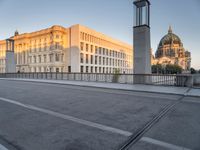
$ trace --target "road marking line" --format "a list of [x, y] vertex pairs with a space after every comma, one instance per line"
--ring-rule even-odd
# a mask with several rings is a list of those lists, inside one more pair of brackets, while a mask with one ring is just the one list
[[161, 141], [157, 140], [147, 137], [143, 137], [139, 140], [142, 141], [156, 145], [158, 145], [162, 147], [169, 148], [171, 150], [192, 150], [190, 149], [179, 146], [168, 143]]
[[56, 117], [61, 118], [63, 119], [72, 121], [80, 124], [88, 126], [99, 129], [105, 131], [107, 131], [118, 134], [125, 136], [130, 136], [133, 134], [130, 132], [119, 129], [104, 125], [96, 123], [81, 119], [71, 116], [63, 114], [49, 110], [41, 108], [26, 104], [21, 103], [13, 100], [0, 97], [0, 100], [6, 102], [20, 106], [28, 109], [40, 112]]
[[4, 146], [0, 144], [0, 150], [8, 150], [8, 149], [4, 147]]

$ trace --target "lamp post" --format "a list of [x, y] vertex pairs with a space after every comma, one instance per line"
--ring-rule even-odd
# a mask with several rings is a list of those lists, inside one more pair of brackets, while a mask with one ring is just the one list
[[150, 35], [150, 4], [149, 0], [137, 0], [133, 2], [135, 9], [135, 15], [133, 31], [133, 38], [134, 38], [133, 42], [134, 48], [133, 46], [134, 52], [134, 74], [143, 74], [144, 76], [142, 79], [140, 76], [140, 79], [134, 79], [135, 82], [140, 82], [144, 83], [149, 82], [149, 79], [146, 78], [145, 75], [153, 73], [151, 71], [151, 55], [150, 48], [151, 50]]

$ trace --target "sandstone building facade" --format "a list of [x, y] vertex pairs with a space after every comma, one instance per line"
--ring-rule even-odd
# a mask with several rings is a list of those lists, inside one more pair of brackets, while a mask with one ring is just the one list
[[169, 26], [168, 34], [163, 37], [160, 42], [157, 49], [155, 56], [152, 60], [152, 64], [159, 64], [164, 65], [171, 64], [178, 65], [183, 68], [182, 69], [186, 71], [190, 70], [191, 66], [191, 54], [188, 50], [187, 52], [183, 46], [183, 43], [182, 43], [180, 38], [175, 34], [172, 32], [172, 28], [170, 27]]
[[[121, 73], [132, 73], [133, 67], [133, 50], [132, 46], [117, 40], [111, 38], [101, 33], [95, 31], [84, 26], [77, 24], [79, 25], [74, 25], [68, 28], [63, 28], [65, 27], [55, 25], [50, 28], [30, 33], [19, 34], [17, 31], [14, 36], [9, 38], [13, 40], [14, 47], [13, 49], [15, 57], [16, 67], [16, 72], [73, 72], [96, 73], [113, 73], [115, 69], [119, 69]], [[6, 54], [8, 49], [6, 44], [6, 40], [2, 40], [0, 43], [0, 73], [6, 72]]]

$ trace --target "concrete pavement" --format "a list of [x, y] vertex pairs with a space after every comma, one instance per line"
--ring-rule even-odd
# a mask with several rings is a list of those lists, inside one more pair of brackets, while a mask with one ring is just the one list
[[[200, 138], [200, 129], [198, 117], [200, 119], [199, 101], [199, 97], [184, 97], [180, 102], [180, 98], [184, 96], [182, 95], [153, 93], [137, 91], [92, 87], [68, 85], [69, 84], [51, 84], [42, 82], [24, 82], [18, 81], [0, 80], [0, 143], [8, 148], [13, 146], [18, 150], [95, 150], [103, 150], [101, 149], [112, 150], [119, 149], [121, 145], [128, 140], [130, 136], [135, 134], [162, 111], [165, 108], [175, 103], [179, 102], [176, 106], [152, 127], [144, 136], [158, 141], [180, 147], [191, 149], [196, 148], [200, 148], [199, 142]], [[141, 140], [130, 148], [144, 150], [150, 148], [149, 144], [156, 149], [170, 149], [161, 145], [153, 143], [148, 143]], [[195, 141], [191, 139], [185, 142], [188, 137], [194, 137]], [[181, 139], [179, 137], [174, 135], [180, 135]], [[185, 132], [181, 133], [185, 128]], [[189, 90], [185, 88], [186, 92]], [[128, 133], [126, 134], [119, 134], [121, 133]]]

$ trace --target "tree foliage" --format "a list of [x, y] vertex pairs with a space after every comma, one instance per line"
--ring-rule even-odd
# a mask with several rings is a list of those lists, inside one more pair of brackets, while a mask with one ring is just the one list
[[118, 83], [118, 82], [120, 75], [120, 70], [118, 69], [114, 69], [114, 73], [112, 81], [114, 83]]
[[191, 73], [192, 74], [196, 74], [198, 72], [193, 68], [190, 69]]
[[176, 65], [169, 64], [165, 66], [158, 64], [156, 65], [152, 65], [152, 73], [165, 74], [178, 74], [182, 73], [182, 68], [180, 66]]

